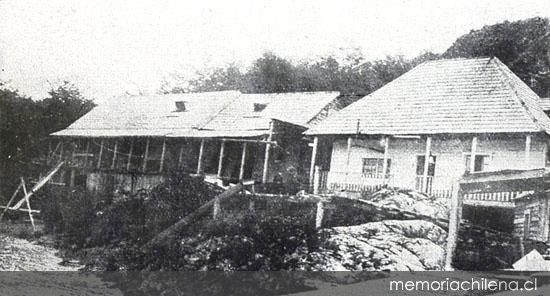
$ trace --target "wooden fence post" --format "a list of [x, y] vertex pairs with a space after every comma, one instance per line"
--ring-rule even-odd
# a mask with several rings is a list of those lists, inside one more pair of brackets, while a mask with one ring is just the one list
[[315, 227], [316, 229], [320, 229], [322, 226], [324, 215], [324, 205], [322, 201], [318, 201], [320, 202], [317, 202], [316, 214]]
[[458, 239], [462, 214], [463, 194], [460, 187], [460, 183], [458, 181], [451, 199], [451, 205], [449, 215], [449, 222], [445, 260], [445, 270], [449, 271], [453, 270], [452, 265], [454, 254], [456, 247]]

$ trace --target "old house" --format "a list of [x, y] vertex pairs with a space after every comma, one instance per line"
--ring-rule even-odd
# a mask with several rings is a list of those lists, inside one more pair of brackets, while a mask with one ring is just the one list
[[[472, 59], [448, 59], [425, 62], [369, 95], [352, 104], [308, 130], [306, 134], [316, 139], [310, 172], [314, 172], [313, 165], [318, 165], [322, 189], [326, 191], [367, 191], [382, 185], [421, 190], [433, 195], [447, 197], [452, 194], [457, 182], [465, 173], [472, 174], [491, 171], [540, 169], [546, 167], [550, 124], [550, 120], [541, 106], [541, 99], [497, 58], [476, 58]], [[513, 194], [498, 194], [479, 196], [473, 194], [466, 196], [465, 202], [478, 205], [511, 207]]]
[[70, 185], [81, 184], [92, 190], [111, 190], [120, 189], [130, 191], [150, 188], [160, 182], [168, 171], [177, 168], [193, 174], [200, 174], [213, 181], [234, 182], [244, 179], [252, 179], [268, 184], [276, 177], [298, 183], [307, 179], [311, 150], [303, 136], [306, 129], [342, 106], [341, 96], [336, 92], [316, 92], [261, 94], [245, 94], [235, 91], [161, 95], [118, 98], [98, 106], [68, 127], [52, 135], [60, 141], [51, 146], [50, 161], [66, 160], [68, 164], [65, 175], [61, 174], [61, 181]]

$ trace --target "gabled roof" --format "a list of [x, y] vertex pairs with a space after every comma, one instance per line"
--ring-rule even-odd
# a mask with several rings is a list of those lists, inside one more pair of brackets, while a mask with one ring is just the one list
[[[225, 91], [223, 92], [214, 92], [179, 94], [121, 97], [98, 106], [65, 129], [51, 135], [58, 136], [108, 137], [124, 136], [164, 136], [175, 132], [184, 134], [192, 133], [193, 129], [205, 123], [241, 94], [236, 91]], [[176, 112], [175, 101], [185, 101], [186, 112]]]
[[550, 128], [550, 119], [542, 110], [539, 97], [497, 58], [476, 58], [472, 59], [451, 59], [431, 61], [421, 64], [378, 90], [343, 109], [306, 132], [311, 135], [322, 134], [378, 134], [397, 135], [420, 134], [463, 133], [530, 132], [548, 132]]
[[[56, 136], [95, 137], [147, 136], [168, 137], [252, 137], [264, 135], [269, 132], [269, 122], [274, 119], [306, 128], [311, 120], [326, 106], [339, 96], [339, 92], [317, 92], [262, 94], [242, 94], [237, 91], [225, 91], [223, 92], [213, 92], [127, 97], [119, 98], [98, 106], [65, 129], [52, 134]], [[183, 112], [176, 112], [176, 103], [183, 100], [187, 109]], [[254, 112], [254, 103], [260, 103], [265, 104], [265, 108], [260, 112]]]
[[[275, 119], [280, 121], [307, 128], [311, 120], [326, 106], [339, 97], [339, 92], [296, 92], [294, 93], [245, 94], [241, 95], [232, 102], [211, 120], [200, 128], [201, 130], [234, 132], [252, 130], [268, 132], [271, 119]], [[258, 112], [254, 111], [254, 103], [263, 104], [266, 108]]]

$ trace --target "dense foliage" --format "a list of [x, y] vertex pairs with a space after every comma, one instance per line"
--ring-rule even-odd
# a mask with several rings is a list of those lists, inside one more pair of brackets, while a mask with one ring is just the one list
[[40, 101], [36, 101], [21, 95], [16, 91], [7, 88], [0, 84], [0, 137], [3, 141], [0, 141], [0, 200], [3, 204], [2, 198], [12, 193], [16, 186], [20, 176], [30, 177], [39, 168], [31, 163], [42, 153], [46, 153], [48, 147], [45, 138], [51, 133], [64, 128], [93, 108], [93, 102], [82, 97], [79, 91], [72, 84], [65, 82], [64, 84], [50, 91], [48, 97]]
[[198, 73], [198, 78], [191, 79], [175, 74], [171, 82], [166, 81], [160, 91], [168, 93], [206, 91], [237, 90], [245, 92], [324, 91], [339, 91], [345, 94], [365, 95], [379, 88], [424, 61], [442, 58], [496, 56], [542, 97], [550, 96], [550, 26], [548, 18], [534, 18], [515, 22], [506, 22], [484, 27], [479, 30], [472, 31], [457, 39], [449, 49], [441, 55], [428, 52], [410, 60], [400, 56], [392, 56], [369, 62], [359, 50], [342, 59], [330, 56], [311, 61], [300, 61], [295, 63], [272, 53], [267, 53], [254, 61], [251, 67], [244, 69], [234, 64], [218, 68], [206, 73]]

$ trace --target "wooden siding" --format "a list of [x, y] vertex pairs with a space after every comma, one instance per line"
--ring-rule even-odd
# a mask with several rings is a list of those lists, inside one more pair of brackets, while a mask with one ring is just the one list
[[[485, 171], [495, 171], [507, 169], [526, 169], [543, 168], [545, 164], [545, 138], [541, 136], [533, 136], [530, 150], [529, 161], [525, 163], [525, 135], [484, 135], [478, 137], [477, 155], [488, 155]], [[362, 158], [383, 158], [383, 151], [379, 150], [380, 137], [364, 137], [353, 138], [350, 154], [349, 170], [347, 173], [347, 146], [346, 139], [342, 138], [336, 140], [333, 145], [327, 188], [347, 186], [352, 187], [344, 184], [355, 184], [372, 186], [376, 180], [362, 178]], [[436, 156], [435, 175], [431, 177], [430, 190], [438, 195], [447, 195], [465, 171], [465, 155], [470, 154], [472, 136], [434, 136], [432, 142], [432, 154]], [[391, 186], [413, 189], [417, 188], [418, 178], [416, 170], [417, 156], [425, 154], [425, 139], [410, 139], [392, 138], [389, 145], [388, 155], [391, 160], [390, 176], [389, 180], [381, 179], [378, 184], [386, 183]]]
[[[515, 201], [514, 218], [514, 235], [526, 239], [542, 241], [548, 241], [549, 221], [550, 218], [549, 213], [549, 202], [547, 194], [534, 194], [534, 195], [520, 199]], [[528, 214], [530, 218], [528, 229], [529, 233], [523, 233], [526, 226], [525, 215]]]

